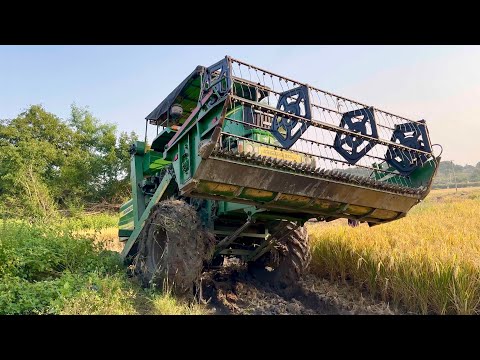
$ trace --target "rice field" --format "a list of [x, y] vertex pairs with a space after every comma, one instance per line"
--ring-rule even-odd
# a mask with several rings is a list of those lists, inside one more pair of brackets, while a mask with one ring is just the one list
[[348, 226], [345, 220], [338, 220], [331, 223], [316, 223], [308, 225], [313, 255], [311, 270], [314, 274], [338, 282], [351, 284], [373, 297], [389, 302], [392, 307], [411, 313], [430, 314], [479, 314], [480, 307], [480, 187], [466, 189], [445, 189], [432, 191], [425, 201], [413, 208], [406, 217], [394, 222], [370, 228], [366, 223], [354, 228]]

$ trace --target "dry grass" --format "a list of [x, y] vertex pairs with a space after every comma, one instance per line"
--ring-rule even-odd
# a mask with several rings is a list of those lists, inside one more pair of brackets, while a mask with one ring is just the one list
[[188, 304], [177, 299], [169, 294], [161, 294], [153, 296], [150, 300], [151, 304], [150, 303], [151, 308], [150, 309], [149, 314], [158, 315], [205, 315], [213, 313], [204, 305], [194, 303]]
[[149, 289], [143, 289], [135, 284], [122, 279], [111, 278], [104, 281], [94, 289], [89, 288], [82, 291], [74, 297], [70, 298], [64, 303], [60, 314], [69, 315], [181, 315], [204, 315], [209, 314], [212, 312], [204, 305], [194, 303], [190, 304], [174, 297], [169, 293], [163, 293]]
[[101, 245], [106, 250], [115, 251], [120, 253], [123, 249], [124, 243], [120, 242], [118, 238], [118, 227], [107, 227], [109, 228], [96, 229], [98, 230], [91, 229], [87, 229], [77, 230], [73, 232], [74, 235], [79, 237], [92, 239], [96, 243]]
[[[62, 313], [65, 314], [120, 314], [127, 315], [131, 314], [152, 315], [205, 315], [212, 312], [205, 306], [200, 304], [190, 304], [184, 301], [177, 299], [168, 291], [155, 291], [148, 289], [141, 289], [138, 284], [132, 283], [125, 287], [116, 286], [115, 281], [112, 281], [98, 293], [86, 292], [82, 293], [78, 296], [67, 303]], [[118, 227], [108, 227], [95, 230], [91, 229], [85, 229], [74, 231], [73, 234], [78, 237], [91, 239], [95, 243], [101, 245], [102, 249], [118, 252], [120, 253], [123, 249], [124, 244], [118, 241]]]
[[345, 221], [336, 221], [326, 227], [322, 223], [309, 225], [313, 252], [312, 270], [315, 274], [330, 278], [335, 281], [348, 282], [396, 306], [400, 306], [414, 313], [461, 314], [472, 314], [480, 312], [480, 215], [480, 188], [475, 188], [459, 189], [458, 193], [451, 189], [432, 191], [426, 201], [413, 209], [406, 218], [391, 223], [370, 228], [363, 224], [357, 228], [348, 227]]

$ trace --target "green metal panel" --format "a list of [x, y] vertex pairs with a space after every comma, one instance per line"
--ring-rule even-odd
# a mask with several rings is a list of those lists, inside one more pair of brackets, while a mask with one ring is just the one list
[[[172, 145], [164, 152], [163, 156], [164, 160], [172, 162], [176, 177], [180, 188], [190, 180], [200, 164], [202, 159], [198, 151], [201, 140], [211, 139], [213, 128], [218, 124], [217, 120], [223, 110], [223, 106], [217, 106], [209, 112], [198, 121], [191, 120], [184, 129], [179, 131], [180, 133]], [[197, 117], [203, 112], [199, 111]]]
[[119, 220], [118, 227], [118, 234], [119, 238], [129, 237], [134, 229], [134, 225], [133, 200], [131, 199], [126, 202], [120, 206]]
[[162, 154], [156, 151], [150, 150], [143, 156], [143, 175], [152, 175], [158, 172], [165, 167], [171, 164], [171, 161], [164, 160]]
[[423, 166], [418, 168], [410, 174], [410, 179], [414, 187], [427, 186], [432, 180], [437, 168], [437, 163], [440, 163], [440, 158], [432, 159], [426, 162]]
[[127, 240], [123, 238], [129, 238], [133, 232], [133, 230], [119, 229], [118, 234], [120, 241], [124, 241]]
[[137, 149], [136, 153], [132, 156], [131, 161], [131, 185], [132, 189], [133, 209], [133, 216], [134, 224], [135, 228], [136, 228], [141, 215], [145, 209], [145, 199], [139, 187], [139, 183], [144, 179], [143, 164], [143, 158], [145, 146], [144, 142], [137, 141], [136, 144]]
[[156, 151], [164, 153], [163, 152], [167, 144], [173, 137], [177, 131], [176, 131], [171, 128], [168, 127], [166, 128], [160, 132], [152, 142], [151, 148]]
[[255, 210], [255, 207], [250, 206], [248, 205], [231, 202], [220, 202], [218, 206], [218, 215], [225, 215], [229, 213], [236, 212], [242, 212], [242, 213], [249, 210]]
[[274, 136], [272, 136], [270, 132], [265, 130], [257, 129], [251, 129], [251, 137], [253, 140], [268, 144], [276, 145], [280, 145], [279, 143]]
[[149, 202], [145, 210], [138, 221], [135, 225], [135, 228], [129, 239], [127, 241], [121, 254], [123, 258], [126, 258], [135, 242], [143, 227], [144, 223], [147, 219], [153, 206], [157, 203], [165, 192], [172, 179], [172, 175], [167, 173], [162, 180], [160, 184], [152, 197]]
[[[225, 120], [223, 128], [223, 131], [233, 134], [243, 136], [247, 136], [251, 134], [251, 130], [247, 129], [241, 124], [237, 122]], [[243, 121], [244, 115], [243, 106], [238, 106], [227, 113], [227, 117], [239, 121]]]
[[[390, 183], [395, 184], [401, 183], [408, 187], [417, 188], [423, 186], [428, 186], [433, 177], [437, 167], [436, 163], [440, 161], [437, 157], [437, 159], [431, 159], [413, 171], [409, 176], [409, 181], [407, 182], [400, 177], [392, 174], [386, 175], [386, 176], [375, 170], [372, 175], [375, 179]], [[393, 171], [394, 169], [385, 162], [380, 164], [373, 164], [373, 166], [381, 170]]]

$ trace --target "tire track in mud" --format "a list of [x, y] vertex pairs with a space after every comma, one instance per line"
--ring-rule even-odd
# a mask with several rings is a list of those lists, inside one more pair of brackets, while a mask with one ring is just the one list
[[295, 285], [282, 289], [274, 287], [256, 277], [247, 271], [246, 267], [235, 261], [228, 261], [223, 267], [209, 270], [202, 275], [202, 298], [215, 313], [223, 315], [247, 314], [258, 315], [286, 315], [290, 314], [297, 315], [351, 315], [355, 314], [374, 315], [391, 315], [400, 313], [391, 309], [387, 303], [375, 301], [364, 297], [356, 290], [347, 285], [341, 286], [309, 274]]

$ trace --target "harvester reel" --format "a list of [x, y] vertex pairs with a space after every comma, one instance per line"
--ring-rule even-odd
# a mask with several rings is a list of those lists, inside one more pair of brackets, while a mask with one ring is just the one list
[[[281, 93], [278, 101], [277, 108], [278, 109], [288, 113], [308, 119], [311, 119], [311, 112], [308, 88], [305, 86], [301, 86]], [[305, 122], [301, 122], [300, 128], [296, 127], [300, 120], [293, 118], [282, 117], [279, 115], [275, 115], [271, 127], [271, 132], [284, 148], [290, 148], [309, 127], [309, 123]]]
[[203, 92], [202, 97], [209, 91], [213, 88], [215, 93], [220, 97], [223, 97], [230, 90], [231, 86], [230, 66], [226, 57], [220, 61], [206, 69], [203, 79], [203, 84], [202, 89], [204, 89], [204, 94]]
[[[340, 127], [362, 135], [366, 135], [374, 138], [378, 138], [378, 134], [374, 114], [372, 108], [363, 108], [344, 113], [340, 122]], [[372, 149], [375, 144], [374, 142], [351, 134], [347, 134], [337, 133], [334, 143], [335, 150], [351, 164], [354, 164], [363, 157], [366, 153]]]
[[[397, 125], [392, 135], [391, 141], [403, 145], [412, 149], [425, 151], [426, 152], [431, 152], [431, 147], [424, 124], [414, 123], [405, 123]], [[386, 162], [397, 170], [401, 175], [409, 175], [418, 167], [428, 160], [427, 155], [390, 146], [389, 147], [385, 157]]]

